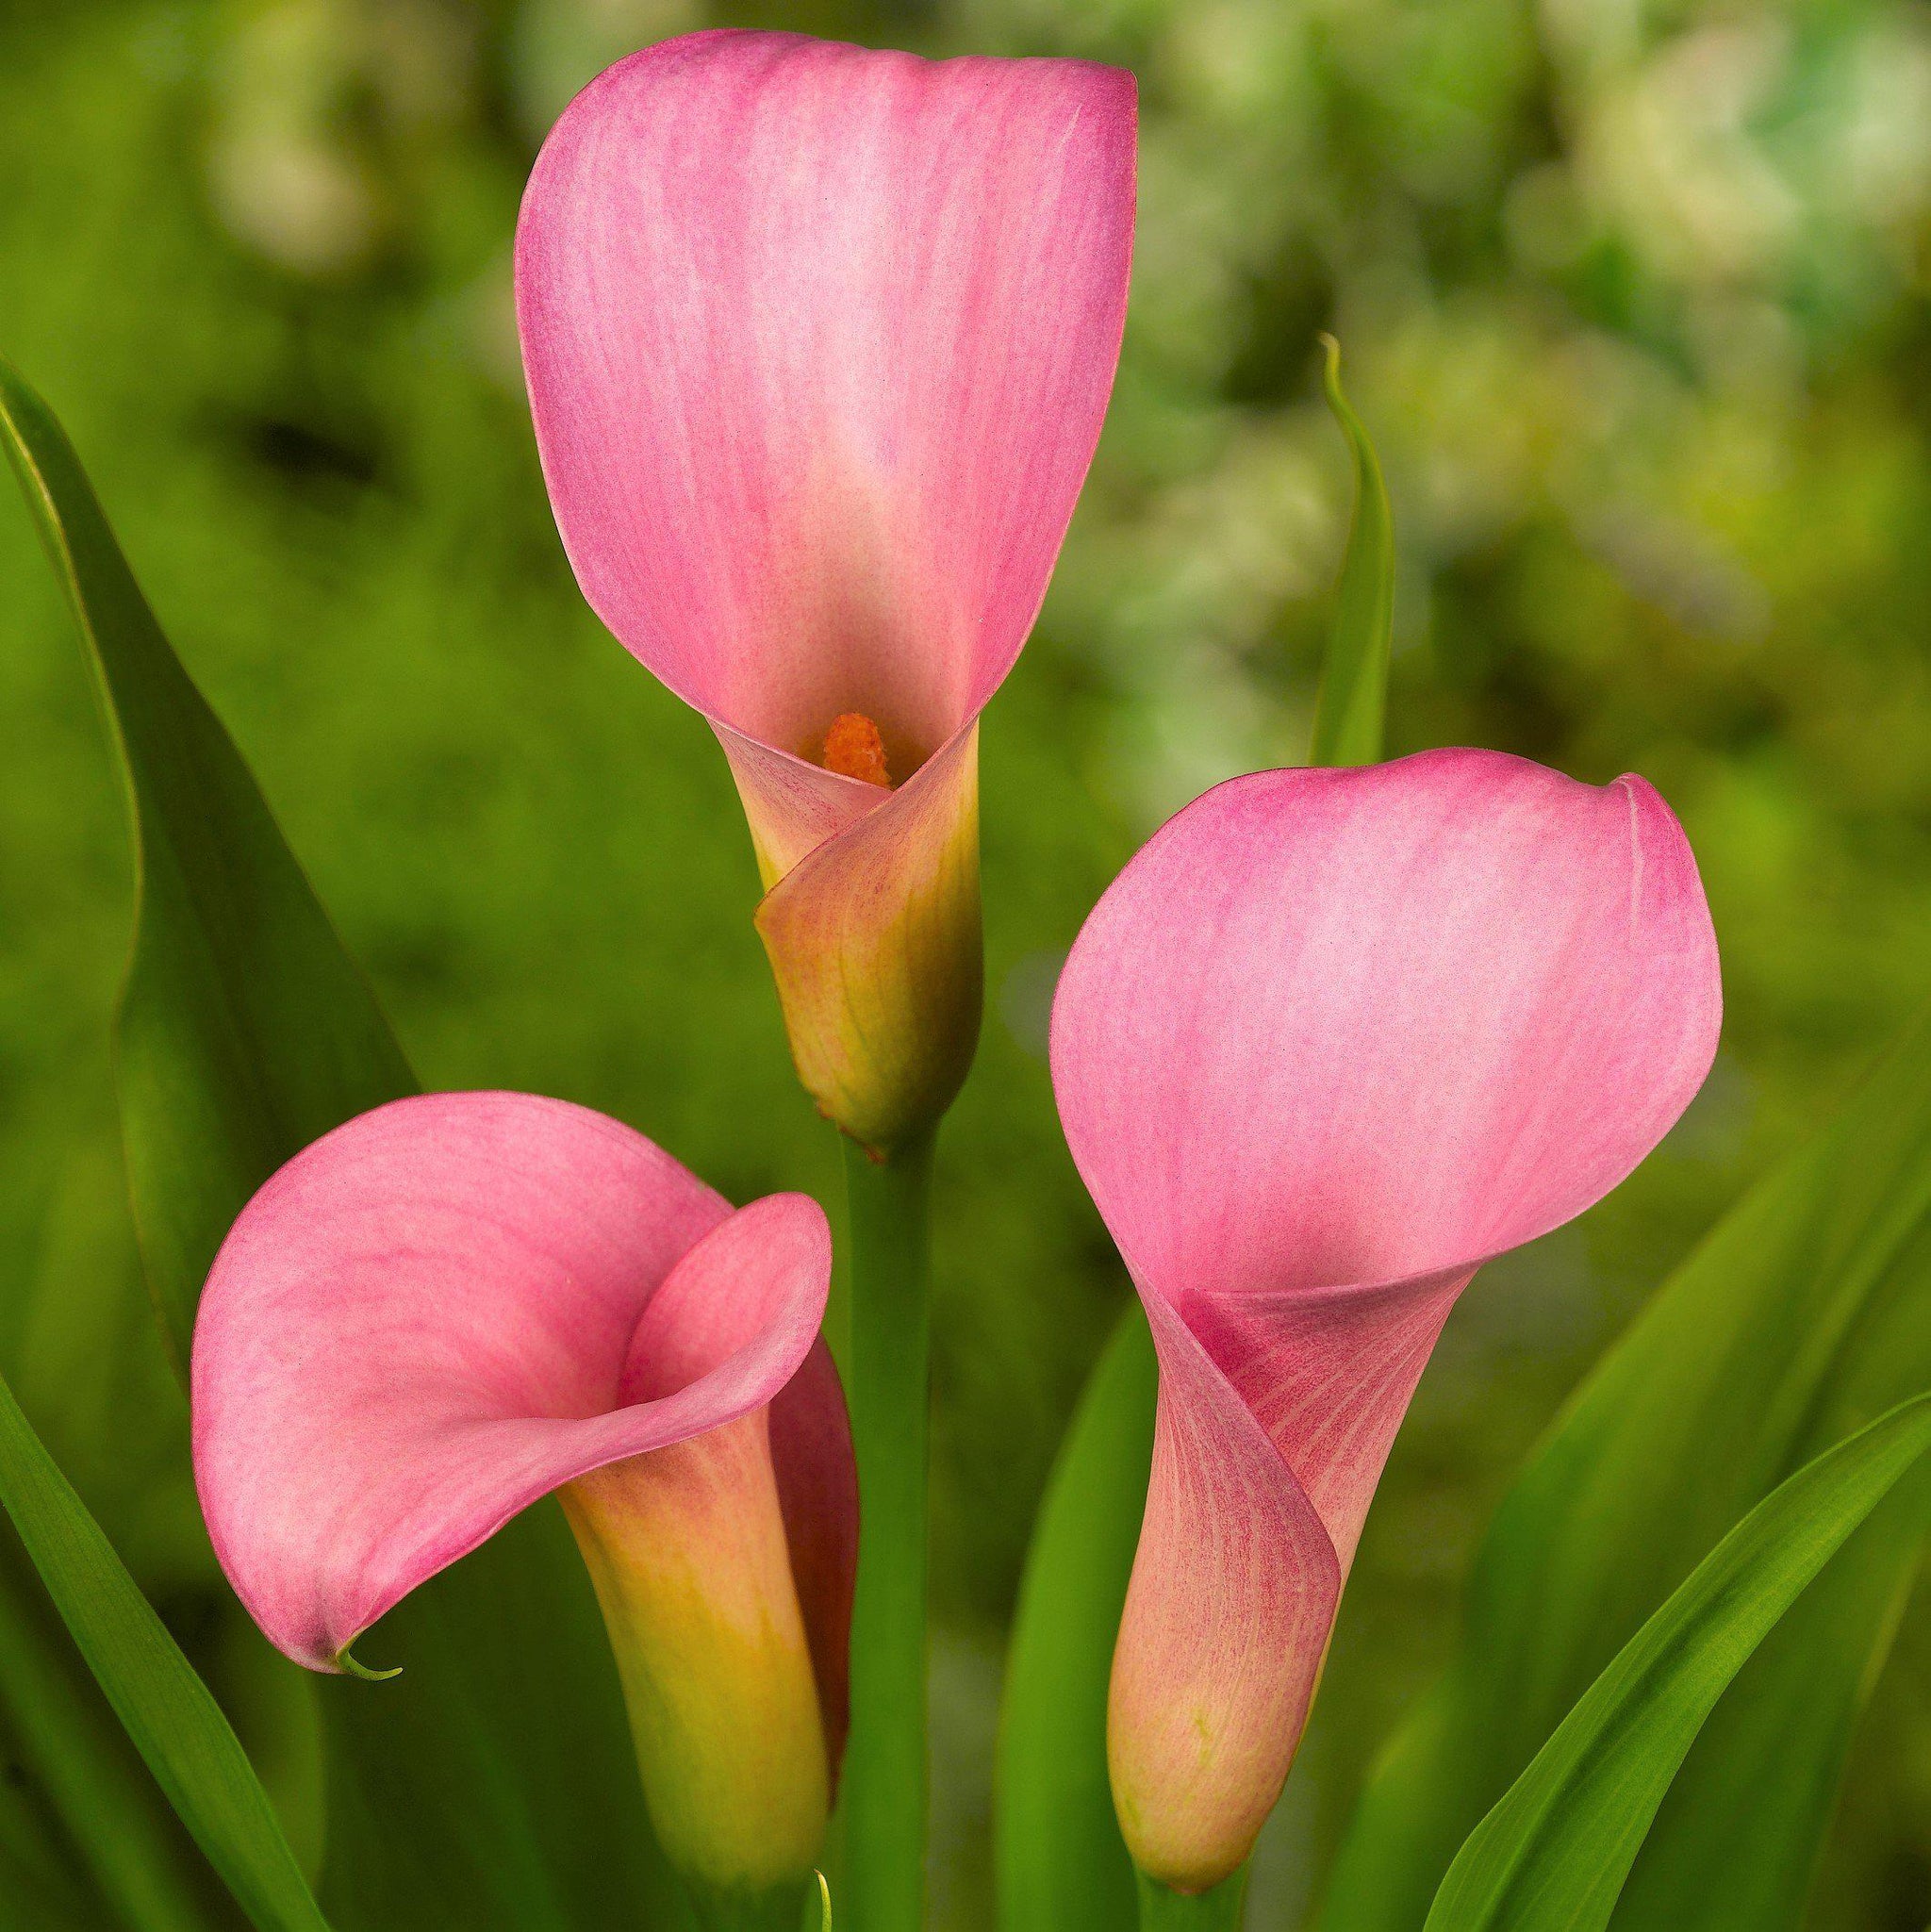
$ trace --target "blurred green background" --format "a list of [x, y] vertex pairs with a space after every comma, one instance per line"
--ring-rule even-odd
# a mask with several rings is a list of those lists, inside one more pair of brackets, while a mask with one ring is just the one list
[[[1318, 389], [1315, 331], [1333, 327], [1390, 475], [1402, 551], [1391, 743], [1496, 745], [1598, 780], [1639, 769], [1675, 804], [1700, 856], [1725, 953], [1726, 1042], [1707, 1092], [1642, 1173], [1584, 1222], [1487, 1271], [1456, 1313], [1390, 1465], [1355, 1571], [1312, 1732], [1257, 1867], [1255, 1926], [1294, 1925], [1373, 1751], [1444, 1657], [1472, 1545], [1516, 1461], [1589, 1362], [1741, 1183], [1813, 1122], [1922, 998], [1931, 968], [1931, 9], [1880, 0], [939, 0], [708, 8], [695, 0], [0, 0], [0, 344], [62, 412], [182, 656], [231, 727], [431, 1085], [516, 1085], [574, 1098], [630, 1119], [735, 1197], [795, 1184], [836, 1204], [837, 1148], [794, 1086], [751, 914], [757, 878], [733, 790], [710, 734], [612, 643], [577, 597], [543, 502], [511, 324], [509, 242], [522, 176], [551, 119], [599, 66], [644, 42], [700, 25], [781, 25], [930, 52], [1076, 53], [1131, 65], [1143, 87], [1142, 205], [1131, 318], [1113, 416], [1045, 615], [983, 735], [989, 1017], [979, 1065], [944, 1140], [937, 1338], [934, 1917], [949, 1929], [987, 1924], [987, 1790], [1001, 1646], [1032, 1510], [1072, 1399], [1127, 1286], [1057, 1132], [1043, 1050], [1054, 969], [1098, 890], [1163, 816], [1223, 775], [1300, 758], [1351, 485]], [[0, 494], [0, 1364], [143, 1580], [200, 1655], [230, 1651], [237, 1707], [259, 1674], [222, 1602], [185, 1474], [185, 1417], [147, 1323], [121, 1186], [107, 1035], [131, 892], [123, 816], [82, 664], [24, 514]], [[1859, 1742], [1814, 1923], [1920, 1932], [1931, 1915], [1931, 1618], [1912, 1612]]]

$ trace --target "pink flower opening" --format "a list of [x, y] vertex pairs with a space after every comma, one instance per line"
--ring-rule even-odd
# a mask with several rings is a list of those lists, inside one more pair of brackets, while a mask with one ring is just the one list
[[1693, 858], [1669, 808], [1639, 777], [1594, 788], [1504, 754], [1452, 750], [1361, 769], [1272, 771], [1218, 786], [1162, 829], [1108, 890], [1073, 948], [1054, 1005], [1051, 1065], [1074, 1159], [1128, 1264], [1151, 1325], [1162, 1370], [1153, 1478], [1113, 1673], [1108, 1750], [1123, 1830], [1143, 1869], [1183, 1891], [1213, 1885], [1243, 1862], [1292, 1762], [1368, 1506], [1399, 1423], [1452, 1304], [1481, 1263], [1569, 1220], [1621, 1182], [1680, 1115], [1711, 1065], [1722, 1012], [1716, 945]]
[[[822, 1805], [842, 1744], [858, 1496], [838, 1378], [818, 1337], [832, 1263], [829, 1231], [817, 1205], [801, 1195], [774, 1195], [737, 1211], [640, 1134], [586, 1108], [515, 1093], [452, 1093], [403, 1099], [354, 1119], [290, 1160], [249, 1202], [219, 1253], [201, 1301], [190, 1366], [196, 1484], [217, 1555], [241, 1600], [276, 1646], [308, 1668], [333, 1672], [356, 1637], [404, 1596], [545, 1494], [563, 1489], [580, 1536], [606, 1537], [620, 1568], [627, 1511], [674, 1547], [686, 1526], [758, 1517], [776, 1526], [778, 1572], [717, 1577], [718, 1589], [777, 1591], [769, 1617], [800, 1637], [767, 1673], [823, 1742], [802, 1806]], [[657, 1452], [685, 1458], [668, 1492], [649, 1489]], [[701, 1628], [677, 1632], [680, 1662], [703, 1661]], [[612, 1621], [621, 1664], [628, 1636], [649, 1649], [659, 1636]], [[715, 1557], [699, 1539], [681, 1558], [701, 1579]], [[730, 1439], [734, 1450], [693, 1464], [685, 1446]]]

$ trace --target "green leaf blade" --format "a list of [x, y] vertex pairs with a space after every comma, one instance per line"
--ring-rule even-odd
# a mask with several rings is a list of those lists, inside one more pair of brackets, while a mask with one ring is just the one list
[[[0, 1379], [0, 1499], [88, 1663], [173, 1807], [261, 1932], [327, 1932], [272, 1809], [232, 1728], [31, 1428], [5, 1381]], [[166, 1921], [187, 1929], [206, 1924], [203, 1915], [173, 1916]]]
[[[1412, 1932], [1464, 1837], [1516, 1777], [1609, 1659], [1747, 1511], [1820, 1450], [1931, 1383], [1931, 1016], [1915, 1026], [1824, 1129], [1762, 1178], [1689, 1257], [1588, 1378], [1503, 1501], [1476, 1562], [1462, 1640], [1449, 1669], [1378, 1763], [1341, 1850], [1317, 1923], [1323, 1932]], [[1884, 1508], [1736, 1679], [1662, 1807], [1616, 1915], [1616, 1925], [1684, 1932], [1794, 1932], [1853, 1730], [1894, 1627], [1896, 1597], [1916, 1564], [1924, 1516], [1906, 1497]], [[1669, 1875], [1706, 1868], [1720, 1858], [1748, 1881], [1682, 1893]], [[1767, 1756], [1758, 1744], [1780, 1710], [1803, 1709], [1806, 1721]]]
[[1392, 511], [1379, 462], [1367, 431], [1342, 390], [1340, 344], [1331, 336], [1322, 338], [1326, 353], [1324, 384], [1327, 399], [1348, 442], [1356, 475], [1356, 499], [1316, 708], [1310, 760], [1316, 767], [1357, 766], [1375, 763], [1383, 756], [1386, 701], [1392, 641], [1395, 557]]
[[135, 941], [117, 1023], [117, 1055], [131, 1195], [145, 1263], [177, 1368], [185, 1370], [198, 1295], [220, 1240], [251, 1194], [291, 1154], [350, 1115], [414, 1090], [413, 1078], [365, 979], [350, 959], [231, 740], [176, 659], [128, 567], [70, 441], [40, 396], [0, 357], [0, 432], [80, 631], [118, 751], [134, 830], [138, 888]]
[[[221, 1895], [85, 1665], [48, 1614], [43, 1593], [16, 1537], [0, 1529], [0, 1753], [17, 1772], [0, 1804], [17, 1796], [25, 1800], [14, 1819], [0, 1819], [0, 1926], [37, 1925], [41, 1918], [85, 1919], [153, 1932], [186, 1932], [209, 1925], [209, 1901]], [[17, 1921], [9, 1910], [22, 1895], [36, 1901]]]
[[[1762, 1932], [1803, 1924], [1852, 1742], [1919, 1570], [1931, 1496], [1931, 1470], [1922, 1466], [1904, 1478], [1772, 1631], [1707, 1721], [1663, 1803], [1615, 1907], [1615, 1932], [1671, 1932], [1688, 1924], [1702, 1932]], [[1765, 1764], [1780, 1767], [1766, 1779]]]
[[1150, 1332], [1137, 1300], [1126, 1310], [1082, 1395], [1053, 1469], [1034, 1533], [1014, 1624], [999, 1742], [995, 1795], [999, 1921], [1002, 1932], [1115, 1932], [1137, 1922], [1137, 1879], [1116, 1822], [1107, 1773], [1106, 1713], [1113, 1648], [1135, 1554], [1151, 1463], [1157, 1370]]
[[1709, 1713], [1737, 1673], [1837, 1552], [1931, 1445], [1931, 1395], [1906, 1403], [1792, 1475], [1737, 1526], [1611, 1661], [1516, 1782], [1467, 1840], [1449, 1869], [1425, 1924], [1430, 1932], [1602, 1932], [1661, 1801]]

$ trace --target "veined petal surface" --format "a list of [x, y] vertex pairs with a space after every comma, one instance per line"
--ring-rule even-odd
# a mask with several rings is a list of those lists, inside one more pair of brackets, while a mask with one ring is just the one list
[[516, 249], [520, 325], [537, 438], [557, 521], [586, 595], [619, 638], [685, 701], [749, 738], [815, 759], [833, 718], [854, 710], [877, 719], [899, 779], [978, 712], [1015, 658], [1033, 619], [1099, 432], [1123, 324], [1133, 192], [1134, 85], [1123, 72], [1071, 60], [924, 59], [778, 34], [707, 32], [664, 42], [616, 65], [581, 93], [547, 139], [524, 199]]
[[[1290, 1763], [1328, 1631], [1312, 1641], [1303, 1606], [1344, 1578], [1392, 1439], [1453, 1300], [1483, 1261], [1567, 1221], [1620, 1182], [1666, 1131], [1701, 1084], [1714, 1052], [1722, 1008], [1715, 941], [1692, 857], [1673, 815], [1641, 778], [1595, 788], [1501, 753], [1444, 751], [1363, 769], [1279, 771], [1230, 782], [1182, 812], [1147, 844], [1100, 902], [1071, 953], [1054, 1007], [1054, 1087], [1073, 1154], [1146, 1299], [1162, 1357], [1162, 1400], [1152, 1492], [1115, 1661], [1111, 1749], [1128, 1840], [1145, 1870], [1186, 1890], [1212, 1884], [1243, 1859]], [[1256, 1478], [1209, 1478], [1189, 1442], [1251, 1442], [1263, 1435], [1326, 1534], [1300, 1592], [1258, 1577], [1235, 1522]], [[1147, 1631], [1159, 1632], [1172, 1699], [1199, 1714], [1189, 1760], [1135, 1692]], [[1243, 1711], [1294, 1713], [1258, 1757]], [[1244, 1648], [1213, 1633], [1246, 1623], [1258, 1633]], [[1182, 1336], [1217, 1373], [1180, 1360]]]
[[[772, 1196], [738, 1212], [641, 1135], [588, 1109], [520, 1094], [482, 1093], [413, 1097], [356, 1117], [296, 1156], [257, 1193], [223, 1246], [202, 1299], [191, 1362], [196, 1479], [217, 1553], [242, 1600], [272, 1641], [294, 1660], [325, 1671], [383, 1611], [538, 1497], [602, 1465], [685, 1440], [771, 1404], [813, 1349], [828, 1288], [831, 1243], [821, 1212], [804, 1196]], [[809, 1476], [806, 1494], [831, 1496], [837, 1480]]]
[[[524, 199], [516, 242], [519, 323], [539, 452], [562, 537], [586, 596], [621, 642], [716, 727], [744, 802], [768, 897], [760, 916], [801, 1081], [827, 1116], [877, 1152], [925, 1131], [950, 1101], [971, 1063], [981, 1006], [975, 724], [1031, 629], [1098, 438], [1120, 347], [1131, 247], [1137, 110], [1131, 75], [1081, 60], [916, 58], [770, 33], [701, 32], [619, 62], [576, 98], [544, 144]], [[828, 728], [853, 713], [879, 733], [889, 785], [824, 768]]]

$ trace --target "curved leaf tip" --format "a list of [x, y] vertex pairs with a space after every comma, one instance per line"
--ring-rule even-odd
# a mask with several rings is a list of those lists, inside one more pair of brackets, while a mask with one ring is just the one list
[[1377, 763], [1383, 755], [1386, 695], [1391, 650], [1395, 561], [1392, 512], [1379, 462], [1366, 429], [1347, 401], [1341, 385], [1341, 351], [1337, 338], [1325, 333], [1319, 338], [1326, 351], [1324, 385], [1327, 399], [1349, 444], [1356, 473], [1355, 503], [1331, 632], [1325, 658], [1309, 760], [1319, 767]]
[[350, 1646], [344, 1645], [335, 1656], [334, 1661], [338, 1671], [343, 1674], [366, 1682], [381, 1682], [390, 1680], [402, 1675], [403, 1666], [378, 1669], [368, 1667], [355, 1659]]

